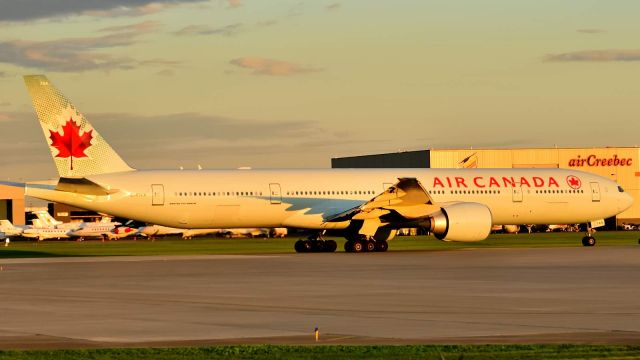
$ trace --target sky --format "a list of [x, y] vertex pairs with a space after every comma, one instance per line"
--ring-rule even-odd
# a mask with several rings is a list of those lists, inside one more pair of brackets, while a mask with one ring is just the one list
[[468, 148], [634, 146], [640, 144], [640, 24], [637, 20], [640, 4], [637, 0], [590, 1], [422, 0], [109, 0], [0, 0], [0, 155], [0, 178], [16, 180], [47, 179], [57, 175], [22, 80], [24, 74], [45, 74], [66, 95], [133, 168], [205, 168], [328, 168], [332, 157], [433, 148]]

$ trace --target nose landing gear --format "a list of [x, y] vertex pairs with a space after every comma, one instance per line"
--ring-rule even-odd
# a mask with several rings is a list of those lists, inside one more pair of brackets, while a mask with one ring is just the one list
[[595, 246], [596, 242], [595, 236], [594, 238], [592, 234], [596, 231], [590, 227], [588, 223], [587, 225], [587, 231], [586, 235], [582, 238], [582, 245], [586, 247], [590, 247]]

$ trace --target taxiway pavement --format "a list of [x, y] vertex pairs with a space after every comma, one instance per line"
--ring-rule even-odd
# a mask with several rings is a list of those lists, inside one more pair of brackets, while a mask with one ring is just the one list
[[17, 259], [0, 259], [0, 348], [75, 347], [117, 346], [129, 344], [177, 345], [255, 342], [298, 343], [312, 342], [313, 329], [318, 325], [324, 342], [345, 343], [514, 342], [529, 342], [640, 343], [640, 247], [596, 247], [588, 248], [490, 249], [359, 254], [296, 254], [253, 256], [190, 256]]

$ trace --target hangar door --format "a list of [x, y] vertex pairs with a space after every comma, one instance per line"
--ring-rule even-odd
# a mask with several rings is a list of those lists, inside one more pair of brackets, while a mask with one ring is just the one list
[[164, 186], [161, 184], [153, 184], [152, 186], [151, 184], [152, 190], [152, 205], [155, 206], [160, 206], [164, 205]]
[[0, 200], [0, 219], [6, 219], [10, 221], [13, 221], [13, 216], [12, 212], [13, 204], [11, 200]]

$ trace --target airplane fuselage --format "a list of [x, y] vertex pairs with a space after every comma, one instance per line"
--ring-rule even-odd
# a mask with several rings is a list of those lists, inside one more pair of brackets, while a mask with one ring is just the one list
[[329, 222], [330, 217], [364, 204], [397, 182], [399, 177], [416, 177], [437, 205], [458, 202], [472, 202], [484, 204], [490, 209], [493, 224], [526, 224], [581, 223], [613, 216], [629, 206], [629, 197], [611, 180], [592, 174], [577, 171], [549, 169], [329, 169], [325, 170], [263, 170], [175, 171], [171, 170], [137, 171], [88, 176], [89, 180], [111, 191], [111, 195], [88, 195], [58, 191], [41, 186], [27, 186], [27, 195], [68, 204], [118, 216], [176, 228], [290, 227], [312, 229], [345, 229], [350, 222]]

